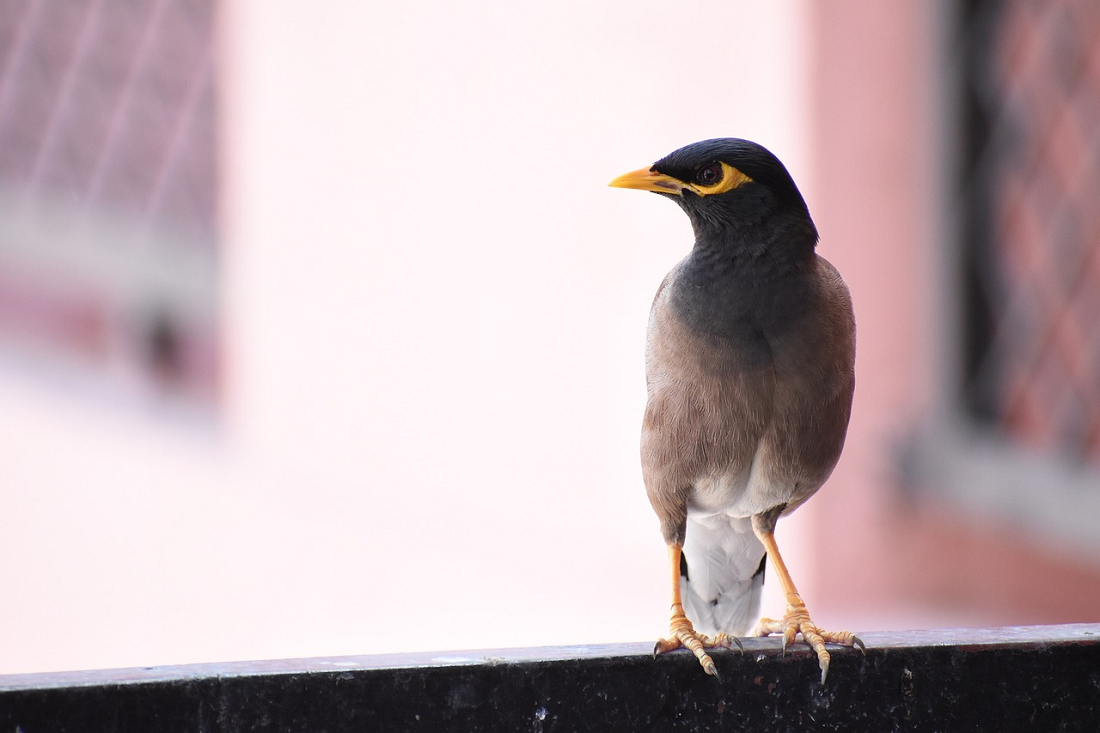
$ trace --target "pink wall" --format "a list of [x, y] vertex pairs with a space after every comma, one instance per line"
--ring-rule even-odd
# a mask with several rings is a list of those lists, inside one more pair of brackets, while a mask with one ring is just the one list
[[810, 204], [823, 238], [819, 251], [838, 266], [853, 293], [859, 332], [855, 405], [844, 456], [828, 485], [804, 508], [813, 532], [814, 579], [806, 594], [817, 621], [825, 626], [870, 629], [928, 626], [1073, 622], [1100, 619], [1100, 565], [1096, 560], [1023, 539], [1017, 529], [993, 520], [976, 520], [930, 498], [902, 499], [894, 462], [894, 447], [932, 410], [940, 346], [936, 317], [948, 284], [937, 280], [941, 247], [937, 198], [945, 184], [939, 170], [942, 142], [937, 135], [943, 108], [936, 74], [950, 49], [942, 48], [938, 11], [933, 3], [879, 3], [850, 1], [810, 5], [814, 175]]

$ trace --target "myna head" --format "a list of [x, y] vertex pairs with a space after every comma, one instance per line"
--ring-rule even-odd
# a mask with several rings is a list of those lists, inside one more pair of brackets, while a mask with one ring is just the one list
[[817, 240], [817, 233], [803, 198], [792, 178], [778, 158], [760, 144], [738, 138], [719, 138], [690, 144], [671, 153], [649, 167], [620, 176], [611, 182], [611, 186], [656, 192], [676, 201], [691, 219], [698, 240], [748, 241], [759, 244], [769, 241], [789, 242], [797, 248], [808, 245], [811, 251]]

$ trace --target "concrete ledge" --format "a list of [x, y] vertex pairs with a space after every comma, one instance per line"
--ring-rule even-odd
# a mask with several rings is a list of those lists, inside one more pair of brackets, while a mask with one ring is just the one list
[[652, 659], [650, 643], [267, 661], [116, 670], [0, 676], [0, 731], [25, 733], [107, 731], [215, 733], [245, 731], [604, 731], [809, 730], [878, 731], [903, 730], [1100, 730], [1100, 624], [916, 631], [862, 634], [868, 653], [837, 649], [827, 683], [821, 686], [815, 660], [800, 643], [782, 657], [777, 639], [745, 639], [745, 656], [731, 650], [714, 655], [722, 680], [706, 677], [690, 654], [677, 653]]

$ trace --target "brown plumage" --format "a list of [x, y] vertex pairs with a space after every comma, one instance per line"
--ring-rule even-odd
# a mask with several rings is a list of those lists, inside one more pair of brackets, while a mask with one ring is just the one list
[[840, 455], [849, 418], [854, 386], [855, 325], [848, 289], [834, 267], [814, 252], [818, 235], [800, 193], [780, 161], [759, 145], [732, 138], [687, 145], [646, 169], [620, 177], [611, 185], [655, 191], [677, 201], [690, 217], [696, 237], [692, 252], [668, 274], [654, 298], [647, 335], [646, 366], [648, 401], [643, 421], [641, 453], [645, 487], [670, 550], [673, 580], [671, 638], [658, 642], [656, 652], [685, 646], [693, 650], [709, 674], [717, 672], [706, 647], [729, 645], [732, 635], [742, 635], [758, 612], [764, 553], [770, 554], [789, 601], [783, 621], [762, 620], [755, 633], [782, 633], [786, 645], [799, 633], [817, 652], [824, 682], [830, 660], [824, 642], [859, 643], [850, 633], [825, 633], [813, 625], [774, 544], [774, 523], [812, 496], [830, 475]]

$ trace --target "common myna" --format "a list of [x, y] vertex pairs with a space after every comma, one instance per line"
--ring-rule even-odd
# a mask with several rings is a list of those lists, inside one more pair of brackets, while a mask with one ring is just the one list
[[784, 165], [763, 146], [741, 139], [712, 139], [683, 147], [648, 167], [616, 178], [610, 186], [656, 192], [677, 202], [689, 217], [696, 237], [692, 251], [668, 273], [657, 292], [649, 316], [646, 350], [647, 404], [642, 425], [641, 458], [645, 487], [668, 547], [672, 581], [670, 637], [656, 642], [655, 653], [686, 647], [694, 653], [708, 674], [717, 674], [707, 648], [734, 644], [758, 615], [767, 554], [786, 595], [787, 607], [783, 620], [761, 619], [752, 635], [782, 634], [784, 650], [799, 635], [816, 651], [824, 682], [831, 658], [824, 643], [863, 644], [849, 632], [825, 632], [814, 625], [781, 557], [773, 533], [778, 518], [793, 511], [815, 493], [831, 474], [844, 444], [854, 389], [855, 324], [849, 291], [835, 267], [814, 252], [819, 237], [804, 200]]

